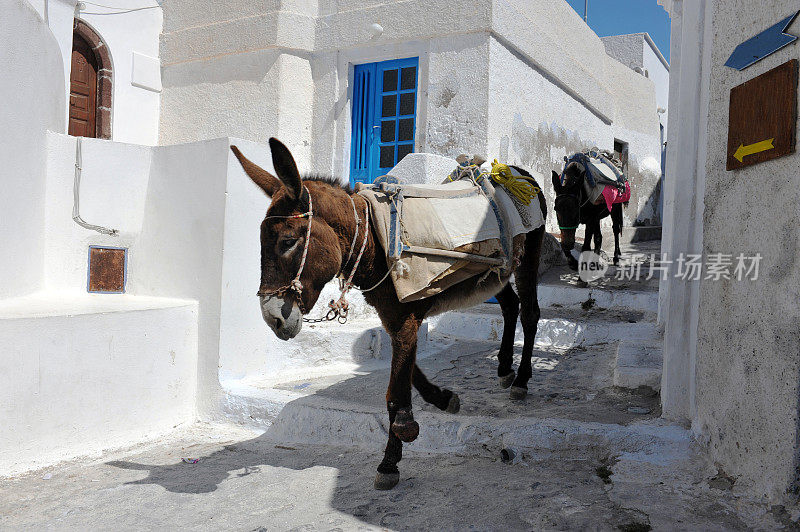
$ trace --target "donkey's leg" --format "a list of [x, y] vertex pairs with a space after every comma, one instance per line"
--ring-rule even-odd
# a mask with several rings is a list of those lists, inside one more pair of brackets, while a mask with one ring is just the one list
[[416, 355], [418, 331], [422, 320], [412, 315], [400, 319], [395, 327], [391, 327], [390, 333], [393, 348], [390, 379], [386, 396], [388, 412], [396, 411], [396, 417], [391, 425], [391, 429], [403, 442], [410, 442], [415, 440], [419, 432], [419, 427], [413, 417], [411, 403], [411, 393], [412, 379]]
[[384, 324], [392, 340], [393, 349], [390, 379], [386, 396], [390, 424], [389, 437], [382, 462], [378, 467], [374, 485], [376, 489], [384, 490], [393, 488], [399, 482], [399, 472], [397, 465], [402, 457], [402, 442], [412, 442], [419, 434], [419, 424], [414, 420], [411, 405], [411, 388], [415, 362], [418, 330], [422, 321], [413, 316], [398, 317]]
[[[374, 482], [374, 488], [380, 490], [387, 490], [391, 489], [399, 483], [399, 470], [397, 466], [402, 457], [402, 442], [390, 429], [389, 436], [382, 462], [379, 464]], [[389, 410], [389, 416], [390, 424], [394, 423], [397, 411]]]
[[602, 239], [601, 224], [599, 219], [595, 221], [594, 228], [594, 238], [593, 236], [594, 244], [594, 250], [597, 255], [601, 255], [602, 245]]
[[611, 215], [615, 244], [613, 260], [613, 265], [618, 265], [620, 260], [621, 254], [620, 246], [619, 242], [623, 224], [622, 209], [622, 204], [616, 204], [612, 206]]
[[531, 360], [540, 314], [540, 308], [538, 303], [537, 286], [538, 269], [544, 232], [544, 226], [527, 234], [525, 246], [525, 254], [521, 265], [515, 272], [515, 276], [521, 304], [521, 319], [524, 335], [524, 341], [518, 373], [511, 387], [510, 399], [524, 399], [527, 394], [527, 384], [532, 375]]
[[447, 389], [443, 389], [430, 382], [417, 365], [415, 363], [412, 377], [412, 381], [414, 386], [425, 401], [448, 413], [457, 413], [460, 409], [460, 400], [457, 394]]
[[594, 226], [592, 221], [590, 221], [585, 224], [585, 229], [584, 240], [581, 251], [583, 252], [591, 250], [591, 246], [592, 236], [594, 232]]
[[519, 311], [519, 298], [509, 282], [499, 293], [495, 296], [501, 307], [502, 314], [504, 319], [504, 328], [500, 348], [498, 354], [498, 377], [502, 388], [508, 388], [514, 380], [515, 374], [512, 368], [513, 358], [513, 350], [516, 327]]

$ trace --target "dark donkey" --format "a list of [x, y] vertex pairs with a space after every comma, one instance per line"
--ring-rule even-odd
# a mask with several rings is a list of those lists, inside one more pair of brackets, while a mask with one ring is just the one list
[[610, 214], [612, 221], [615, 244], [613, 259], [613, 264], [618, 265], [621, 254], [619, 239], [623, 223], [621, 203], [613, 204], [610, 213], [604, 201], [599, 204], [594, 204], [590, 202], [584, 186], [586, 175], [585, 167], [575, 162], [571, 162], [564, 168], [564, 180], [563, 185], [558, 173], [552, 171], [552, 181], [556, 195], [554, 207], [561, 233], [561, 246], [572, 270], [578, 270], [578, 262], [571, 253], [575, 243], [576, 230], [581, 223], [586, 225], [584, 241], [582, 251], [589, 251], [594, 240], [594, 250], [599, 256], [602, 246], [602, 236], [599, 222]]
[[[524, 255], [514, 272], [519, 298], [506, 279], [491, 274], [482, 284], [476, 279], [467, 280], [433, 297], [407, 303], [400, 303], [388, 274], [386, 258], [369, 221], [367, 201], [337, 180], [309, 176], [301, 178], [289, 149], [275, 139], [269, 139], [277, 178], [244, 157], [235, 146], [231, 147], [247, 174], [273, 200], [261, 225], [261, 279], [258, 293], [263, 318], [276, 335], [285, 341], [294, 337], [301, 331], [303, 315], [314, 306], [325, 284], [340, 274], [351, 277], [354, 285], [365, 290], [365, 300], [375, 308], [392, 342], [391, 374], [386, 396], [390, 424], [389, 439], [375, 481], [376, 489], [392, 489], [398, 482], [403, 442], [415, 441], [420, 429], [412, 414], [411, 393], [412, 383], [425, 401], [444, 411], [455, 413], [460, 409], [458, 395], [430, 383], [416, 364], [417, 334], [424, 318], [452, 309], [472, 306], [496, 294], [504, 319], [504, 331], [498, 355], [498, 375], [502, 388], [511, 387], [511, 398], [522, 399], [527, 393], [527, 383], [532, 375], [531, 358], [540, 312], [537, 297], [537, 273], [544, 231], [544, 226], [525, 235]], [[520, 306], [524, 337], [521, 363], [516, 374], [512, 368], [514, 336]], [[546, 213], [543, 195], [539, 194], [540, 208]]]

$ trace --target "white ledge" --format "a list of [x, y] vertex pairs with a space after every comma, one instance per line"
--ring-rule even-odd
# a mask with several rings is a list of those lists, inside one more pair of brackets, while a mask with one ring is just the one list
[[113, 313], [120, 312], [130, 312], [190, 306], [196, 306], [198, 301], [187, 299], [169, 298], [120, 294], [95, 294], [59, 291], [43, 291], [28, 295], [4, 300], [0, 300], [0, 319], [21, 319], [47, 317]]

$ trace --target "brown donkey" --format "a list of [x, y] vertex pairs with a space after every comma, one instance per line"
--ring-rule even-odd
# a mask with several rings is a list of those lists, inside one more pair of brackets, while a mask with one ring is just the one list
[[[308, 176], [302, 179], [289, 149], [275, 139], [269, 139], [276, 177], [245, 158], [235, 146], [231, 147], [247, 174], [272, 200], [261, 226], [261, 278], [258, 294], [264, 320], [280, 339], [289, 340], [300, 332], [304, 314], [314, 306], [325, 284], [340, 274], [351, 277], [353, 285], [365, 289], [365, 300], [375, 308], [392, 342], [391, 374], [386, 396], [390, 424], [389, 439], [375, 481], [376, 489], [392, 489], [398, 482], [403, 442], [415, 441], [420, 428], [412, 415], [411, 392], [412, 383], [425, 401], [444, 411], [455, 413], [460, 409], [458, 395], [430, 383], [416, 364], [417, 336], [421, 323], [427, 317], [453, 309], [475, 305], [496, 294], [504, 319], [504, 329], [498, 356], [498, 376], [502, 387], [511, 389], [511, 399], [524, 399], [531, 374], [531, 356], [540, 313], [537, 297], [537, 272], [544, 231], [541, 227], [527, 234], [521, 263], [514, 271], [519, 298], [506, 279], [491, 275], [482, 283], [475, 279], [464, 281], [433, 297], [400, 304], [390, 278], [385, 255], [378, 242], [369, 222], [366, 201], [347, 187], [332, 179]], [[521, 362], [516, 375], [512, 368], [514, 336], [520, 306], [524, 338]], [[540, 208], [546, 213], [543, 195], [539, 194]]]

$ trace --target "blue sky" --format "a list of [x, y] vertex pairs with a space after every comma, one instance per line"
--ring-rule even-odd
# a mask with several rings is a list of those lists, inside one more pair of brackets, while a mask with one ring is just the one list
[[[588, 22], [591, 28], [601, 37], [613, 35], [648, 32], [664, 56], [669, 60], [670, 28], [670, 20], [665, 10], [657, 4], [656, 0], [589, 0]], [[568, 0], [574, 9], [583, 17], [585, 0]]]

